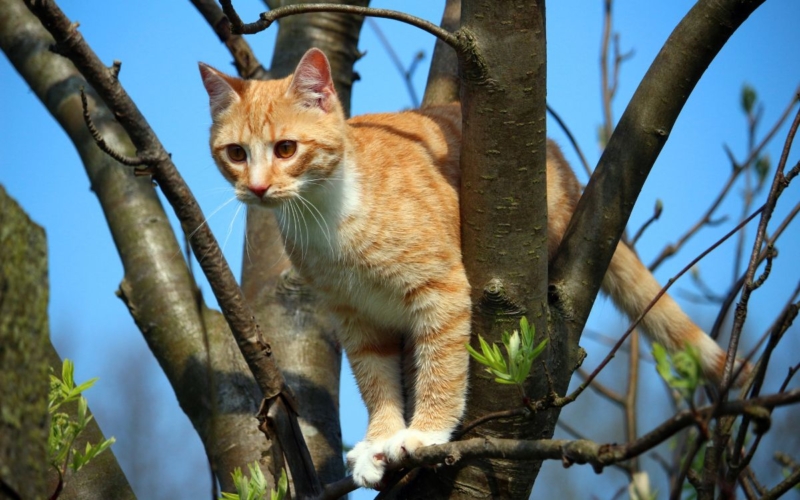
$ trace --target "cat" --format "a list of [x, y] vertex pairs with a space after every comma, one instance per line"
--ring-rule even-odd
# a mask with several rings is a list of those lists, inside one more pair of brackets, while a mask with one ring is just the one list
[[[380, 488], [385, 467], [424, 446], [447, 442], [462, 418], [466, 399], [471, 309], [470, 288], [462, 262], [458, 197], [461, 115], [458, 103], [411, 111], [360, 116], [347, 120], [334, 88], [328, 58], [318, 49], [309, 49], [290, 78], [268, 81], [248, 81], [230, 77], [200, 62], [200, 73], [209, 97], [212, 119], [210, 145], [213, 158], [225, 178], [233, 185], [238, 199], [252, 206], [274, 209], [286, 252], [294, 266], [320, 296], [340, 325], [338, 332], [370, 416], [366, 436], [346, 456], [356, 485]], [[649, 337], [673, 352], [690, 344], [700, 351], [703, 372], [711, 381], [719, 381], [726, 353], [685, 315], [671, 297], [665, 294], [641, 322]], [[627, 245], [619, 243], [602, 286], [629, 316], [636, 317], [662, 288]], [[552, 258], [565, 231], [582, 189], [557, 146], [548, 140], [547, 153], [548, 252]], [[411, 359], [404, 387], [402, 359]]]

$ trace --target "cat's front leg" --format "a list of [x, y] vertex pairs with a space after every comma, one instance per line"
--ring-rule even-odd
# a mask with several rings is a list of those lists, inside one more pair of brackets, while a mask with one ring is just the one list
[[415, 376], [413, 396], [414, 400], [414, 411], [409, 427], [398, 432], [387, 442], [386, 455], [390, 462], [400, 461], [407, 455], [413, 455], [418, 448], [448, 442], [464, 413], [468, 375], [468, 353], [465, 346], [469, 341], [471, 314], [468, 300], [451, 300], [452, 304], [461, 306], [445, 311], [439, 310], [420, 329], [412, 335]]
[[392, 332], [383, 332], [362, 322], [352, 320], [344, 322], [341, 334], [341, 340], [369, 414], [369, 421], [367, 433], [363, 441], [359, 442], [347, 455], [347, 463], [356, 484], [362, 487], [379, 488], [387, 465], [385, 450], [387, 440], [404, 428], [401, 370], [401, 349], [399, 337]]

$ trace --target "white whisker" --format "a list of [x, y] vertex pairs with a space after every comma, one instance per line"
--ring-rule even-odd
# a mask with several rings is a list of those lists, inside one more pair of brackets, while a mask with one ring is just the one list
[[[298, 194], [297, 199], [310, 209], [309, 212], [315, 220], [320, 229], [325, 237], [332, 254], [333, 256], [334, 252], [331, 237], [330, 229], [325, 218], [318, 208], [309, 200]], [[319, 218], [315, 215], [318, 214]]]

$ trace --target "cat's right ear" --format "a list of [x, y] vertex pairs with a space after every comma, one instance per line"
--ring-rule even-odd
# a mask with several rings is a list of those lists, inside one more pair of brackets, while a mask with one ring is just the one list
[[208, 92], [212, 118], [214, 118], [221, 112], [228, 108], [232, 103], [237, 102], [240, 98], [237, 90], [240, 86], [241, 80], [231, 77], [220, 72], [210, 66], [200, 62], [199, 67], [204, 86]]
[[332, 79], [330, 66], [327, 58], [320, 49], [312, 48], [307, 51], [298, 64], [287, 92], [295, 94], [305, 106], [319, 108], [326, 112], [330, 111], [336, 98], [336, 93]]

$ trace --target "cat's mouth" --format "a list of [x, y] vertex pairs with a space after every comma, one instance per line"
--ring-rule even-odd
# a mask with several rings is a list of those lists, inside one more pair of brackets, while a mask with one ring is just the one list
[[274, 208], [279, 206], [292, 197], [292, 194], [285, 191], [273, 191], [245, 189], [239, 189], [237, 193], [238, 199], [246, 204], [260, 206], [268, 208]]

